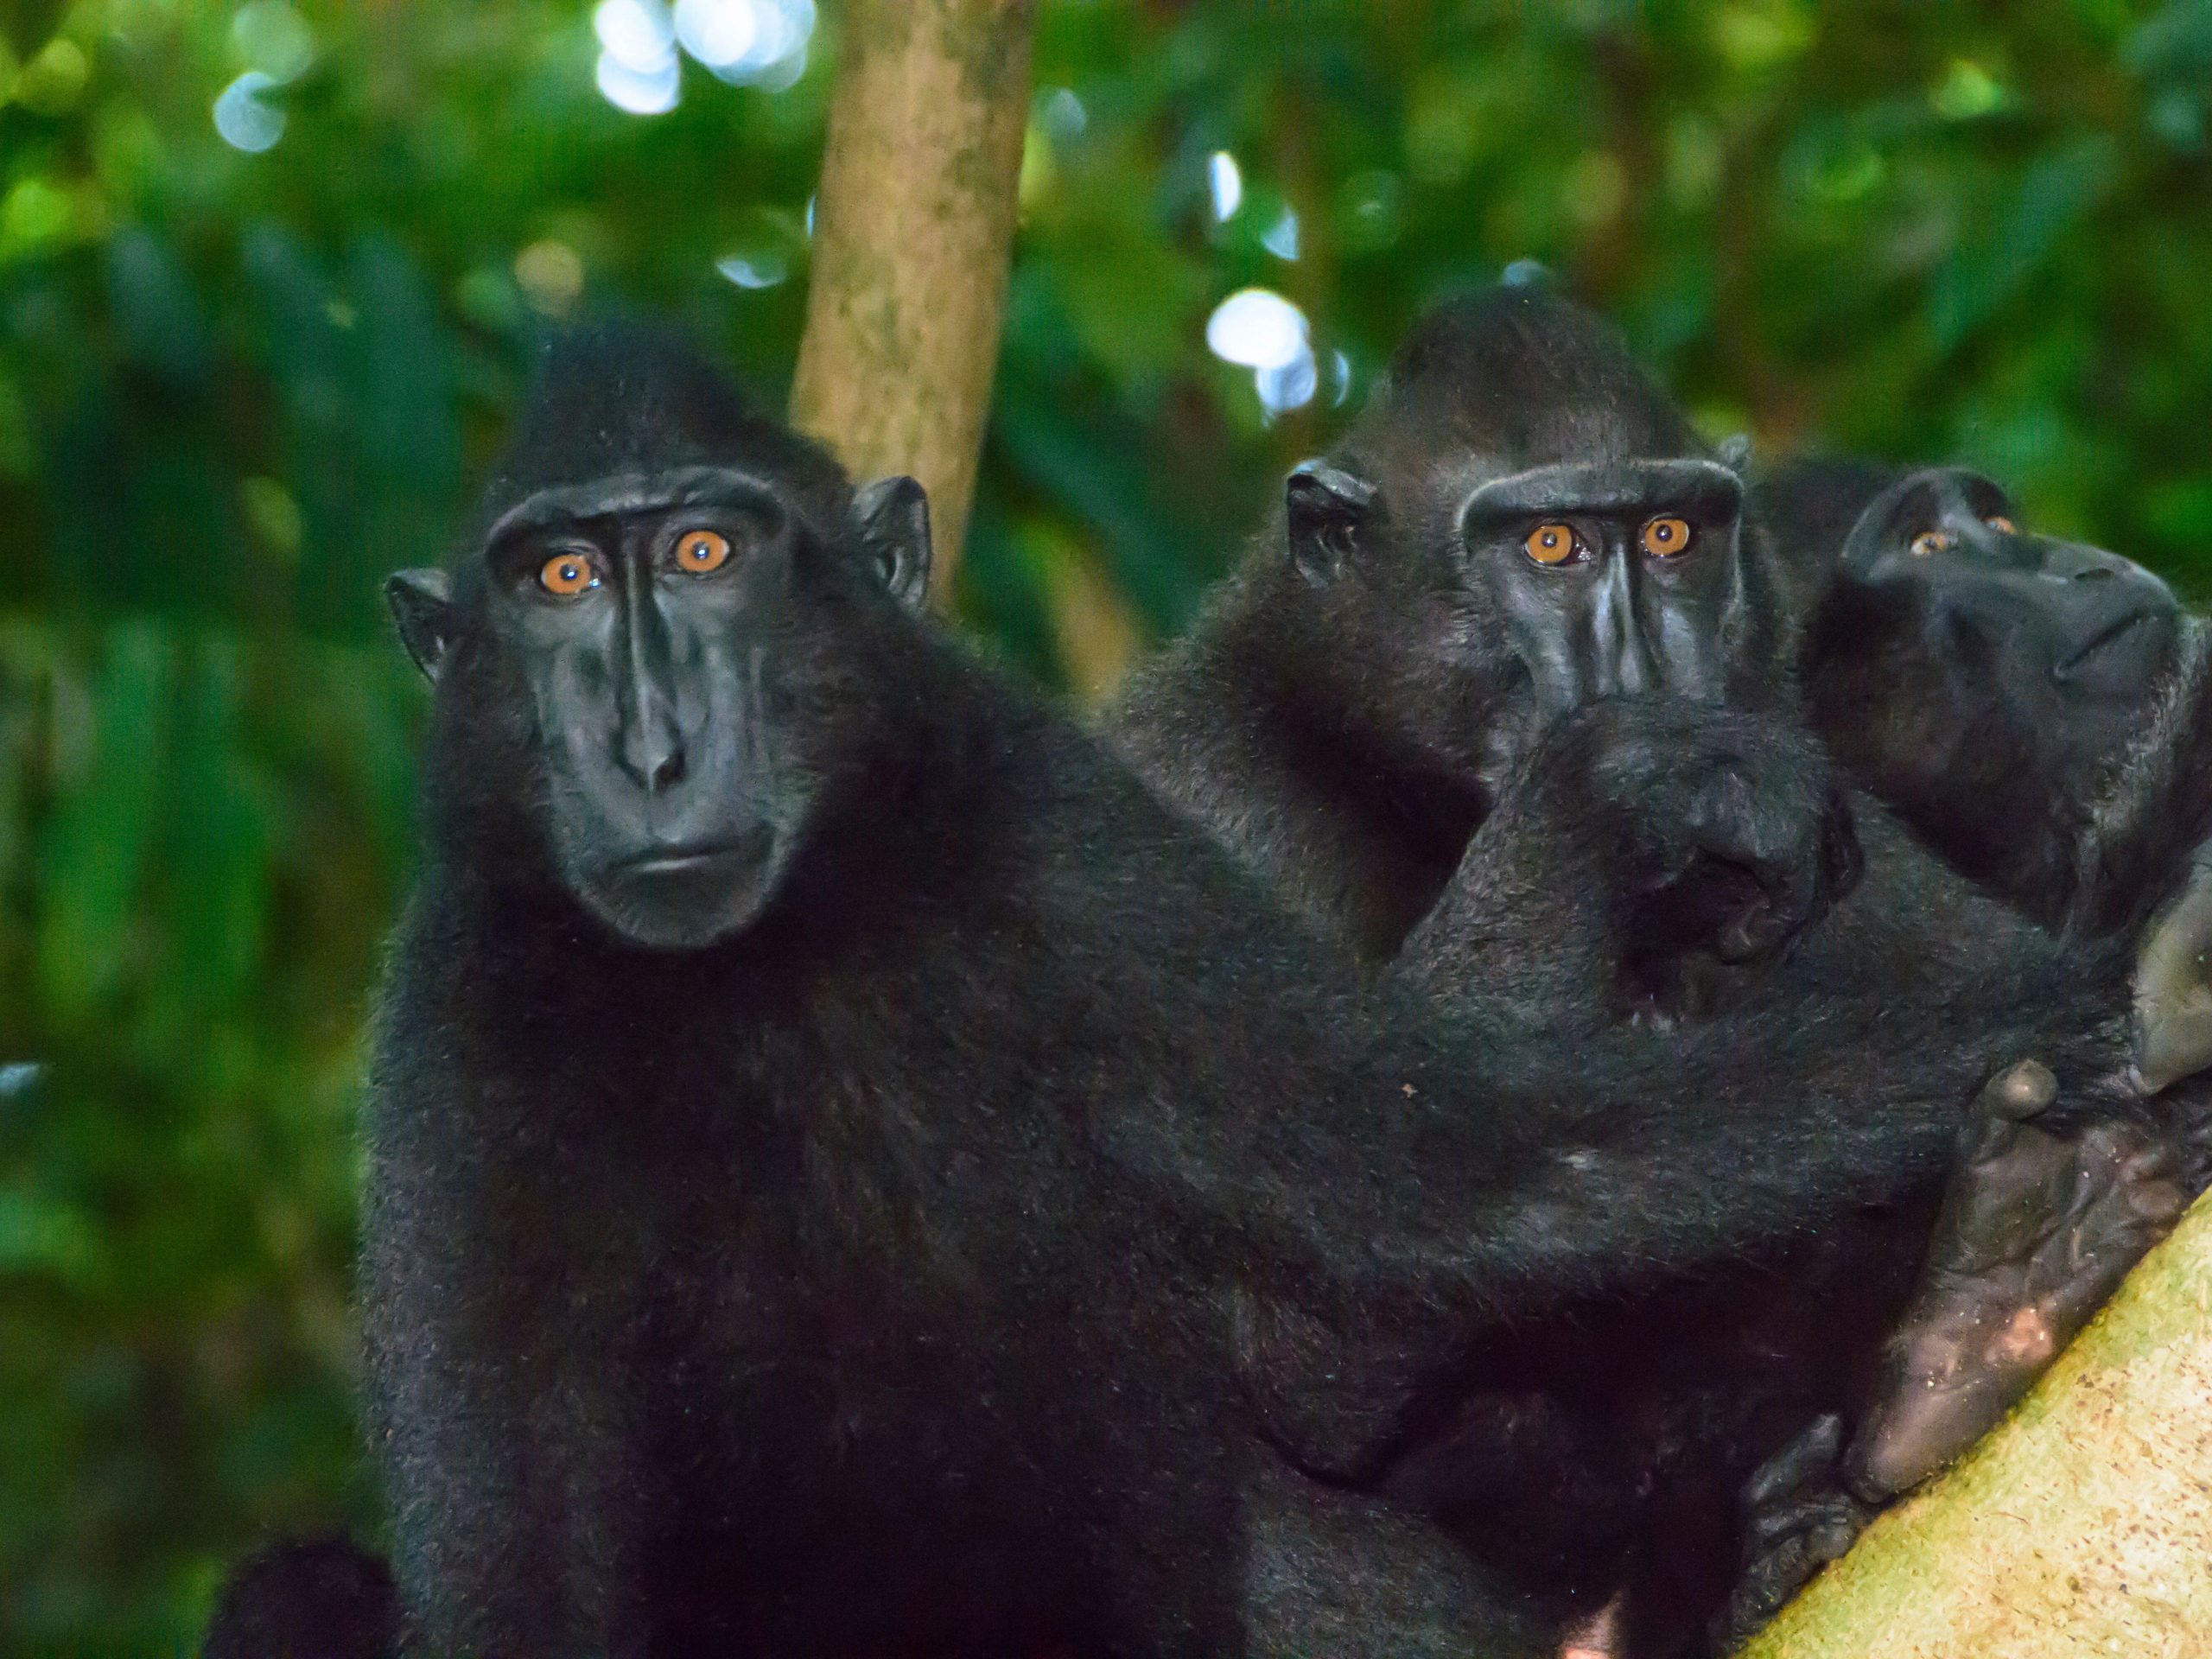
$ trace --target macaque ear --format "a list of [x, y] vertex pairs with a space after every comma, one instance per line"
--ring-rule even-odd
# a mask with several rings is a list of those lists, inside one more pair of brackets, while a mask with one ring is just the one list
[[925, 600], [932, 554], [927, 499], [923, 486], [911, 476], [899, 475], [875, 480], [856, 490], [851, 512], [861, 541], [873, 556], [887, 590], [909, 608], [918, 608]]
[[1357, 547], [1366, 525], [1377, 488], [1372, 483], [1316, 459], [1301, 464], [1290, 474], [1285, 486], [1289, 553], [1302, 573], [1318, 584], [1335, 579]]
[[456, 613], [451, 601], [451, 577], [442, 569], [422, 569], [400, 571], [386, 580], [384, 591], [404, 647], [427, 679], [435, 683], [455, 633]]
[[1721, 464], [1739, 474], [1744, 474], [1751, 462], [1753, 454], [1753, 441], [1749, 434], [1739, 433], [1723, 439], [1718, 446], [1718, 457]]

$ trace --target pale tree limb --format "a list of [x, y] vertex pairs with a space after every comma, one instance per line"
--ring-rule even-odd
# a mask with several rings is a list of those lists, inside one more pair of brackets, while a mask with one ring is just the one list
[[940, 602], [948, 593], [969, 512], [999, 346], [1028, 104], [1034, 0], [850, 0], [840, 9], [839, 61], [816, 211], [809, 308], [791, 401], [793, 424], [829, 443], [857, 479], [910, 473], [928, 490], [937, 551], [932, 582]]
[[2145, 1262], [2018, 1411], [1943, 1480], [1885, 1516], [1745, 1651], [1745, 1659], [2072, 1659], [2090, 1655], [2164, 1659], [2212, 1654], [2212, 1198], [2204, 1199]]

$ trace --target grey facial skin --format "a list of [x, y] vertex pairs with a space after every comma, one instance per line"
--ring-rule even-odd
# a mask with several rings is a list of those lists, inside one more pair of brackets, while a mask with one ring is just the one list
[[[601, 922], [636, 944], [696, 949], [751, 922], [780, 883], [817, 781], [809, 761], [780, 741], [774, 709], [791, 696], [773, 667], [775, 629], [810, 530], [772, 485], [730, 468], [690, 467], [537, 492], [500, 517], [486, 537], [486, 626], [498, 652], [526, 685], [541, 760], [549, 843], [568, 883]], [[929, 565], [926, 508], [913, 480], [898, 478], [855, 493], [857, 530], [897, 598], [918, 604]], [[442, 572], [404, 572], [388, 588], [404, 639], [427, 675], [436, 677], [449, 635], [450, 584]]]
[[1460, 531], [1472, 579], [1488, 586], [1546, 713], [1560, 713], [1605, 696], [1663, 692], [1699, 701], [1720, 701], [1726, 689], [1722, 620], [1735, 587], [1743, 488], [1735, 473], [1714, 461], [1681, 460], [1548, 466], [1494, 480], [1474, 490], [1460, 512]]

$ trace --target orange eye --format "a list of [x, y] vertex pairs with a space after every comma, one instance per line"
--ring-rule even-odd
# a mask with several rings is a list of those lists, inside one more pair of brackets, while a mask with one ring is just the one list
[[1955, 537], [1949, 532], [1940, 531], [1929, 531], [1916, 536], [1910, 545], [1910, 550], [1916, 556], [1927, 557], [1949, 550], [1955, 543]]
[[1643, 551], [1651, 556], [1662, 558], [1675, 557], [1688, 550], [1693, 541], [1693, 532], [1688, 522], [1677, 517], [1663, 516], [1647, 521], [1640, 534], [1640, 544]]
[[1573, 557], [1578, 549], [1577, 538], [1570, 525], [1554, 523], [1539, 525], [1524, 540], [1524, 550], [1530, 558], [1540, 564], [1554, 566], [1565, 563]]
[[729, 541], [718, 532], [704, 529], [692, 531], [683, 535], [677, 545], [675, 557], [679, 569], [691, 574], [704, 575], [720, 569], [729, 558], [732, 550]]
[[2008, 516], [1999, 514], [1988, 516], [1984, 521], [1987, 527], [2002, 534], [2010, 535], [2018, 534], [2015, 524]]
[[569, 553], [556, 556], [543, 565], [538, 574], [539, 583], [548, 592], [562, 598], [574, 597], [600, 585], [600, 578], [593, 562], [585, 555]]

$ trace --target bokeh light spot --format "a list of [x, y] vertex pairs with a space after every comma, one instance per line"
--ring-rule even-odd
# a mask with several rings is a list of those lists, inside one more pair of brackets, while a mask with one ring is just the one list
[[676, 35], [684, 50], [717, 77], [728, 83], [776, 92], [795, 84], [804, 72], [817, 19], [815, 0], [677, 0], [675, 16]]
[[295, 79], [310, 67], [315, 54], [315, 38], [310, 26], [286, 0], [251, 0], [234, 15], [232, 24], [232, 39], [247, 65], [281, 83]]
[[761, 37], [760, 9], [753, 0], [677, 0], [674, 13], [675, 37], [687, 53], [709, 70], [720, 70], [746, 61]]
[[217, 97], [213, 107], [213, 121], [220, 137], [232, 147], [247, 153], [264, 153], [280, 141], [289, 120], [285, 111], [265, 97], [277, 84], [268, 73], [251, 69], [238, 76]]
[[1065, 143], [1083, 136], [1088, 126], [1088, 111], [1077, 94], [1070, 88], [1063, 86], [1052, 89], [1043, 94], [1039, 100], [1038, 117], [1039, 123], [1054, 140]]
[[1206, 324], [1206, 341], [1210, 349], [1224, 361], [1256, 369], [1280, 369], [1292, 363], [1307, 348], [1308, 323], [1298, 306], [1272, 290], [1250, 287], [1231, 295], [1217, 306]]
[[1353, 388], [1353, 373], [1351, 361], [1344, 350], [1338, 349], [1331, 354], [1332, 384], [1332, 389], [1331, 401], [1332, 406], [1341, 407], [1350, 399]]
[[546, 239], [527, 245], [516, 257], [513, 269], [516, 283], [532, 306], [543, 314], [557, 316], [568, 313], [581, 296], [586, 276], [582, 259], [574, 248], [556, 240]]
[[1256, 371], [1255, 377], [1255, 391], [1264, 409], [1272, 415], [1304, 406], [1313, 399], [1318, 388], [1318, 367], [1314, 353], [1307, 347], [1284, 365]]
[[51, 117], [63, 115], [76, 106], [89, 80], [92, 65], [83, 48], [67, 36], [56, 35], [23, 67], [12, 88], [13, 99], [36, 114]]
[[1241, 170], [1233, 156], [1224, 150], [1216, 152], [1210, 158], [1208, 177], [1213, 213], [1217, 221], [1225, 221], [1235, 214], [1243, 200], [1243, 187]]
[[1217, 306], [1207, 322], [1206, 337], [1209, 348], [1223, 360], [1254, 370], [1255, 390], [1263, 409], [1270, 416], [1310, 403], [1319, 386], [1318, 365], [1311, 344], [1308, 321], [1297, 305], [1271, 290], [1250, 287], [1230, 296]]
[[1993, 113], [2005, 104], [2005, 90], [1986, 68], [1969, 59], [1954, 60], [1945, 77], [1931, 94], [1931, 104], [1938, 115], [1950, 121], [1966, 121]]
[[772, 251], [758, 251], [750, 253], [728, 255], [716, 262], [716, 270], [740, 289], [758, 289], [773, 287], [785, 280], [788, 275], [788, 264], [782, 256]]
[[603, 49], [602, 69], [607, 58], [637, 76], [649, 79], [674, 67], [676, 33], [661, 0], [602, 0], [593, 13], [593, 29]]
[[598, 88], [611, 104], [627, 113], [643, 116], [663, 114], [677, 106], [680, 94], [680, 67], [673, 55], [658, 69], [640, 71], [621, 61], [610, 52], [601, 51], [594, 74]]

